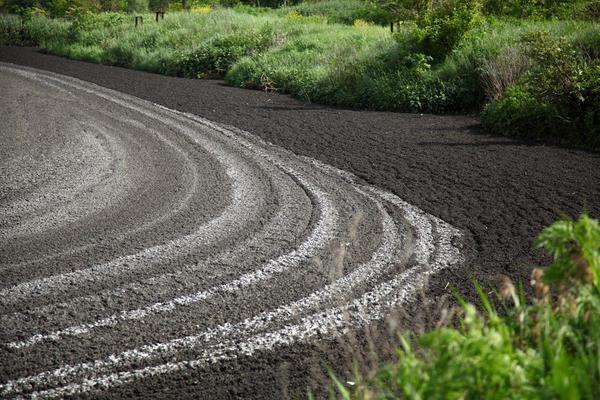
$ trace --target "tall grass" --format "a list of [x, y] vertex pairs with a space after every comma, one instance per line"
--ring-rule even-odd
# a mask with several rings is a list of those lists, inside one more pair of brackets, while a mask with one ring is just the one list
[[[600, 25], [592, 22], [572, 21], [549, 21], [541, 22], [487, 18], [485, 22], [467, 33], [451, 52], [443, 59], [433, 60], [415, 47], [416, 35], [414, 28], [404, 23], [393, 36], [386, 27], [358, 22], [355, 26], [325, 22], [335, 15], [341, 19], [347, 19], [339, 9], [345, 4], [353, 5], [352, 11], [367, 4], [350, 0], [302, 4], [296, 7], [248, 13], [248, 7], [207, 9], [200, 13], [171, 12], [157, 24], [150, 14], [144, 16], [145, 23], [136, 29], [132, 17], [122, 14], [87, 14], [72, 22], [35, 18], [21, 24], [16, 17], [0, 17], [0, 42], [5, 43], [41, 45], [53, 53], [76, 59], [121, 66], [170, 75], [193, 77], [224, 77], [228, 83], [236, 86], [286, 92], [312, 102], [364, 109], [443, 113], [480, 110], [487, 99], [500, 97], [504, 89], [519, 78], [524, 66], [510, 64], [512, 50], [524, 33], [540, 30], [565, 38], [589, 57], [598, 58], [600, 51]], [[495, 85], [496, 93], [490, 93], [490, 85]]]
[[50, 42], [67, 41], [67, 30], [71, 23], [60, 20], [49, 19], [42, 16], [34, 16], [26, 20], [14, 15], [4, 15], [0, 17], [0, 44], [5, 45], [36, 46], [47, 46]]
[[321, 0], [317, 1], [303, 2], [297, 5], [289, 7], [283, 7], [278, 10], [279, 15], [285, 14], [291, 11], [296, 11], [304, 16], [318, 16], [325, 17], [328, 22], [353, 25], [357, 19], [380, 25], [388, 25], [390, 21], [391, 17], [387, 12], [372, 2], [361, 0]]

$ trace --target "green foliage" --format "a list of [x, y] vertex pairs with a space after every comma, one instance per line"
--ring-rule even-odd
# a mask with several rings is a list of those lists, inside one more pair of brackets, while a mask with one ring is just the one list
[[371, 2], [360, 0], [322, 0], [318, 1], [304, 2], [298, 5], [281, 9], [281, 12], [289, 12], [289, 10], [295, 10], [304, 16], [321, 16], [326, 18], [328, 22], [352, 25], [357, 20], [362, 20], [381, 25], [388, 25], [390, 21], [390, 16], [388, 12]]
[[69, 29], [69, 39], [74, 42], [81, 40], [89, 32], [101, 30], [114, 30], [118, 29], [122, 26], [126, 19], [125, 15], [118, 13], [93, 13], [88, 11], [80, 14], [74, 19]]
[[28, 30], [24, 28], [21, 18], [16, 16], [7, 16], [0, 19], [0, 45], [19, 45], [23, 46], [31, 45], [35, 45], [35, 43], [31, 43], [30, 35]]
[[272, 9], [266, 7], [262, 7], [252, 6], [245, 4], [238, 4], [233, 7], [235, 11], [241, 14], [255, 15], [263, 15], [272, 12]]
[[581, 56], [565, 38], [554, 39], [547, 32], [533, 32], [525, 35], [522, 39], [526, 52], [535, 64], [527, 75], [526, 80], [529, 91], [540, 100], [555, 105], [564, 110], [565, 115], [570, 114], [572, 108], [577, 109], [584, 100], [582, 92], [584, 62]]
[[539, 102], [532, 94], [522, 87], [518, 86], [513, 86], [508, 88], [502, 97], [498, 100], [491, 103], [485, 107], [481, 115], [482, 122], [487, 129], [498, 134], [517, 137], [541, 139], [545, 137], [556, 137], [558, 132], [564, 129], [562, 126], [565, 122], [558, 118], [556, 109], [548, 104]]
[[509, 91], [500, 99], [486, 107], [482, 115], [482, 121], [487, 128], [494, 132], [512, 135], [539, 138], [550, 136], [560, 141], [593, 147], [600, 147], [600, 128], [598, 128], [600, 99], [600, 61], [589, 58], [589, 53], [583, 53], [563, 37], [555, 38], [544, 32], [532, 32], [524, 35], [522, 41], [525, 53], [530, 57], [532, 64], [528, 71], [522, 78], [522, 85]]
[[[484, 310], [479, 313], [474, 306], [461, 300], [462, 312], [456, 328], [448, 326], [433, 330], [417, 338], [412, 337], [402, 338], [396, 363], [384, 367], [371, 378], [360, 380], [348, 388], [337, 377], [334, 382], [340, 396], [345, 399], [549, 399], [596, 399], [600, 396], [600, 260], [600, 228], [597, 221], [584, 215], [576, 221], [568, 220], [555, 223], [540, 234], [537, 245], [546, 249], [555, 259], [545, 270], [535, 269], [531, 275], [536, 297], [530, 306], [505, 276], [497, 294], [504, 312], [499, 313], [491, 299], [476, 285]], [[415, 342], [417, 350], [410, 345]]]
[[[477, 10], [479, 2], [472, 0], [459, 4], [457, 0], [435, 1], [419, 0], [425, 7], [415, 14], [416, 22], [397, 26], [395, 34], [390, 36], [389, 28], [361, 22], [355, 24], [353, 11], [367, 4], [356, 0], [337, 0], [282, 8], [277, 10], [239, 5], [232, 9], [203, 6], [190, 2], [193, 12], [169, 12], [158, 24], [150, 14], [144, 15], [145, 23], [135, 29], [132, 16], [122, 13], [75, 12], [66, 20], [34, 16], [22, 19], [12, 16], [0, 17], [0, 40], [5, 44], [40, 45], [53, 53], [73, 58], [180, 76], [197, 77], [224, 76], [228, 83], [238, 86], [285, 92], [313, 102], [364, 109], [443, 113], [480, 111], [486, 100], [498, 100], [484, 110], [484, 123], [491, 131], [519, 136], [547, 137], [589, 145], [598, 142], [599, 118], [598, 59], [600, 55], [600, 25], [588, 22], [572, 21], [531, 21], [481, 19]], [[327, 23], [342, 16], [354, 26]], [[102, 7], [113, 7], [122, 0], [107, 0]], [[530, 32], [549, 32], [539, 37]], [[503, 92], [516, 85], [505, 98]], [[351, 14], [343, 14], [346, 3]], [[567, 83], [554, 84], [558, 77]], [[570, 95], [562, 96], [568, 88]]]
[[456, 48], [466, 34], [481, 23], [481, 0], [445, 0], [429, 7], [416, 18], [418, 41], [422, 52], [428, 54], [438, 61], [442, 61], [452, 50]]
[[126, 7], [126, 11], [129, 12], [144, 12], [148, 10], [149, 8], [149, 4], [148, 0], [127, 0]]
[[235, 33], [227, 35], [214, 37], [202, 43], [196, 48], [190, 51], [184, 53], [176, 60], [171, 72], [180, 75], [193, 78], [223, 76], [231, 67], [236, 62], [244, 56], [263, 51], [269, 46], [272, 38], [272, 33], [268, 26], [262, 30], [257, 32], [253, 31], [247, 31]]
[[485, 0], [484, 5], [484, 10], [487, 15], [508, 16], [519, 18], [542, 19], [554, 18], [569, 19], [573, 18], [578, 19], [598, 19], [600, 16], [600, 1], [596, 0]]
[[38, 46], [45, 46], [54, 41], [66, 41], [69, 24], [63, 21], [49, 19], [44, 17], [33, 16], [25, 20], [16, 16], [5, 16], [0, 19], [0, 44], [5, 45]]
[[483, 20], [481, 14], [482, 0], [380, 0], [379, 4], [385, 9], [397, 20], [413, 23], [415, 27], [409, 38], [399, 38], [404, 44], [408, 44], [414, 51], [424, 53], [433, 57], [436, 61], [441, 62], [463, 39], [467, 33], [481, 24]]
[[600, 225], [597, 220], [592, 219], [585, 214], [577, 221], [566, 220], [557, 222], [545, 230], [537, 239], [536, 245], [543, 248], [552, 255], [554, 261], [547, 269], [544, 275], [546, 282], [553, 284], [563, 283], [571, 288], [581, 282], [591, 283], [595, 287], [600, 288]]

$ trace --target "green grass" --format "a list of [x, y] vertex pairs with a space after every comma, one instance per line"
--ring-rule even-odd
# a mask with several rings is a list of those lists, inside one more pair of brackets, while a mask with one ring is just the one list
[[555, 261], [547, 268], [534, 270], [531, 277], [537, 297], [528, 305], [521, 291], [516, 290], [509, 278], [504, 278], [499, 288], [496, 304], [476, 284], [484, 309], [480, 313], [474, 305], [463, 302], [455, 326], [448, 325], [431, 331], [417, 338], [409, 336], [401, 338], [397, 362], [383, 366], [370, 377], [354, 376], [354, 385], [347, 386], [334, 376], [339, 397], [346, 399], [588, 399], [600, 399], [600, 227], [597, 222], [584, 215], [577, 221], [566, 220], [555, 223], [541, 234], [537, 243], [548, 251]]
[[384, 26], [389, 24], [391, 18], [387, 12], [378, 7], [374, 3], [362, 0], [322, 0], [316, 1], [304, 2], [294, 6], [280, 8], [277, 12], [281, 15], [288, 13], [291, 11], [296, 11], [304, 16], [319, 16], [323, 17], [330, 23], [338, 23], [342, 24], [353, 25], [357, 19]]
[[[218, 7], [203, 13], [169, 12], [160, 23], [155, 23], [151, 14], [144, 15], [145, 23], [136, 29], [131, 15], [110, 13], [87, 14], [73, 21], [35, 17], [23, 23], [15, 16], [0, 16], [0, 43], [42, 46], [52, 53], [76, 59], [186, 77], [223, 77], [230, 85], [289, 93], [311, 102], [362, 109], [439, 113], [479, 112], [487, 102], [498, 99], [508, 87], [519, 82], [527, 66], [515, 64], [514, 49], [519, 47], [520, 38], [527, 32], [546, 31], [553, 37], [565, 37], [585, 58], [596, 62], [600, 56], [600, 24], [588, 21], [537, 21], [488, 18], [467, 33], [447, 55], [435, 60], [425, 55], [419, 45], [419, 30], [405, 23], [391, 36], [388, 27], [362, 22], [348, 26], [369, 5], [357, 0], [334, 0], [329, 2], [306, 3], [274, 10], [240, 6], [228, 9]], [[518, 124], [505, 129], [503, 122], [514, 123], [500, 116], [495, 124], [497, 133], [510, 133], [519, 128]], [[503, 108], [493, 106], [487, 114]]]
[[66, 36], [68, 28], [71, 24], [65, 21], [49, 19], [41, 16], [33, 16], [30, 20], [24, 21], [19, 17], [11, 15], [2, 15], [0, 18], [0, 44], [7, 44], [25, 46], [40, 46], [45, 47], [49, 42], [66, 41]]

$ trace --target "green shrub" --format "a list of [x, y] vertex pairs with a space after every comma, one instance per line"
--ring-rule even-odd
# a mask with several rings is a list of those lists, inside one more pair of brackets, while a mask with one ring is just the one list
[[126, 5], [126, 11], [129, 12], [144, 12], [148, 11], [149, 7], [149, 1], [147, 0], [127, 0]]
[[270, 44], [272, 37], [272, 32], [268, 27], [259, 32], [249, 31], [214, 37], [202, 43], [196, 49], [186, 52], [175, 62], [176, 64], [173, 68], [178, 74], [186, 77], [195, 78], [213, 76], [223, 76], [231, 67], [236, 62], [244, 56], [259, 52], [265, 50]]
[[489, 105], [482, 114], [482, 121], [491, 131], [517, 136], [535, 137], [552, 136], [564, 142], [597, 147], [600, 143], [598, 124], [598, 113], [600, 86], [599, 62], [586, 60], [580, 52], [564, 38], [553, 38], [548, 33], [535, 32], [524, 35], [522, 40], [526, 54], [530, 57], [533, 63], [528, 72], [524, 75], [522, 88], [515, 88], [506, 94], [498, 101]]
[[78, 15], [70, 26], [68, 34], [70, 42], [83, 42], [87, 41], [91, 45], [97, 44], [97, 37], [91, 36], [90, 33], [101, 31], [110, 32], [110, 35], [117, 37], [121, 28], [127, 19], [125, 15], [120, 13], [113, 13], [109, 12], [103, 13], [93, 13], [88, 11]]
[[509, 16], [518, 18], [543, 19], [553, 18], [570, 19], [598, 19], [600, 16], [600, 1], [596, 0], [494, 0], [485, 0], [484, 5], [484, 10], [486, 14], [500, 16]]
[[438, 61], [442, 61], [452, 50], [456, 48], [466, 34], [481, 23], [481, 0], [446, 0], [439, 3], [434, 7], [430, 7], [416, 18], [417, 31], [417, 41], [422, 52], [430, 55]]
[[272, 8], [264, 7], [252, 6], [245, 4], [238, 4], [233, 7], [235, 11], [241, 14], [256, 15], [264, 15], [273, 12]]
[[[584, 214], [577, 221], [567, 220], [557, 222], [543, 231], [535, 245], [544, 248], [555, 260], [544, 270], [534, 268], [531, 279], [535, 297], [528, 305], [522, 291], [517, 291], [509, 278], [503, 276], [497, 294], [502, 313], [497, 312], [498, 305], [476, 284], [483, 307], [482, 313], [458, 297], [462, 307], [455, 327], [447, 326], [435, 329], [417, 338], [410, 337], [401, 339], [397, 362], [382, 368], [371, 378], [354, 377], [354, 386], [347, 386], [334, 377], [338, 392], [345, 399], [544, 399], [600, 399], [600, 224]], [[414, 338], [417, 350], [413, 349], [410, 341]]]
[[31, 16], [27, 19], [17, 16], [9, 16], [0, 17], [0, 44], [5, 45], [34, 46], [45, 46], [54, 41], [66, 41], [68, 29], [70, 24], [67, 22], [39, 16]]
[[13, 16], [7, 16], [0, 18], [0, 45], [31, 45], [29, 35], [29, 33], [24, 29], [21, 17], [15, 15]]
[[490, 131], [497, 134], [525, 138], [540, 139], [546, 137], [556, 137], [564, 128], [565, 123], [559, 118], [557, 110], [549, 104], [541, 102], [525, 89], [519, 86], [513, 86], [508, 88], [501, 98], [486, 106], [481, 115], [482, 124]]
[[581, 118], [583, 123], [583, 131], [585, 135], [583, 142], [588, 144], [594, 148], [600, 148], [600, 62], [597, 61], [595, 65], [590, 66], [586, 68], [583, 75], [582, 94], [584, 100], [582, 103], [582, 114]]
[[530, 56], [534, 63], [526, 76], [526, 84], [530, 92], [538, 99], [556, 106], [561, 112], [563, 118], [567, 118], [580, 108], [580, 104], [584, 101], [582, 92], [584, 61], [581, 56], [565, 38], [554, 39], [546, 32], [535, 32], [524, 35], [523, 40], [526, 53]]
[[390, 14], [382, 8], [372, 2], [361, 0], [320, 0], [322, 1], [304, 2], [292, 7], [284, 8], [280, 11], [287, 12], [294, 9], [304, 16], [319, 16], [326, 17], [327, 21], [331, 23], [337, 23], [351, 25], [357, 20], [362, 20], [381, 25], [387, 25], [390, 21]]

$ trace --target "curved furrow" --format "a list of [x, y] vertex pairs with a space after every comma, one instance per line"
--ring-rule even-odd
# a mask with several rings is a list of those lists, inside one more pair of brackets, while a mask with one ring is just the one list
[[[425, 289], [428, 279], [442, 269], [460, 266], [460, 231], [391, 194], [358, 180], [355, 176], [265, 142], [245, 132], [68, 77], [0, 64], [0, 86], [11, 90], [0, 103], [20, 118], [0, 121], [0, 129], [8, 130], [9, 159], [0, 160], [0, 231], [5, 242], [0, 244], [0, 271], [6, 274], [0, 294], [0, 397], [60, 398], [110, 390], [123, 385], [192, 372], [214, 364], [278, 350], [299, 343], [344, 335], [389, 315]], [[26, 98], [26, 106], [34, 112], [42, 105], [28, 94], [49, 92], [53, 106], [31, 118], [17, 110]]]

